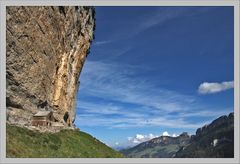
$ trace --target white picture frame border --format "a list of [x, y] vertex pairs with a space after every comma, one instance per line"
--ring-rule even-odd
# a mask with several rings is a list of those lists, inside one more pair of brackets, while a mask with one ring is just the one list
[[[0, 38], [1, 47], [0, 64], [0, 77], [1, 81], [0, 86], [0, 122], [1, 120], [0, 129], [0, 133], [1, 138], [0, 143], [1, 148], [0, 152], [1, 154], [1, 158], [0, 163], [226, 163], [240, 163], [239, 154], [239, 108], [239, 94], [240, 82], [239, 78], [240, 74], [239, 59], [239, 22], [240, 0], [43, 0], [0, 0], [0, 25], [1, 29]], [[233, 6], [234, 8], [234, 158], [6, 158], [6, 88], [6, 6], [77, 6], [82, 6]]]

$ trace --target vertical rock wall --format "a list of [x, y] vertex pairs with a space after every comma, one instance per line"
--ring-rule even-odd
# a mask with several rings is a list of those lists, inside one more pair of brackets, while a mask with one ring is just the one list
[[6, 64], [7, 91], [6, 95], [7, 115], [8, 122], [13, 123], [29, 125], [31, 116], [39, 110], [51, 110], [55, 111], [58, 121], [63, 121], [64, 114], [68, 114], [67, 124], [71, 125], [75, 117], [75, 99], [79, 84], [78, 79], [90, 47], [91, 42], [93, 39], [95, 24], [95, 10], [91, 7], [52, 7], [7, 7], [6, 24], [7, 45], [6, 49], [7, 53]]

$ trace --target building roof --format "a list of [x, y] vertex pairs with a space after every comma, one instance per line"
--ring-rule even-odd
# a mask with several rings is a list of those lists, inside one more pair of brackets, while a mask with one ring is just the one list
[[50, 111], [40, 111], [33, 116], [47, 116], [52, 112]]

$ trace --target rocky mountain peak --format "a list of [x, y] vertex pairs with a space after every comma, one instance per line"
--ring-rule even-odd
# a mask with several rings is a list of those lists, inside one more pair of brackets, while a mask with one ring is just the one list
[[196, 134], [196, 136], [201, 136], [206, 133], [207, 133], [211, 130], [218, 128], [221, 126], [222, 126], [226, 124], [231, 124], [233, 121], [234, 114], [232, 113], [231, 113], [227, 116], [225, 115], [220, 117], [213, 121], [209, 124], [205, 125], [202, 127], [197, 129]]
[[183, 132], [183, 133], [178, 136], [180, 137], [189, 137], [190, 136], [187, 132]]

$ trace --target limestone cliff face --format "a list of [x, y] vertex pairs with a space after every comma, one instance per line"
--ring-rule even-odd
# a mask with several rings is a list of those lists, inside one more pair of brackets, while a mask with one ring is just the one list
[[78, 79], [90, 47], [91, 42], [93, 39], [95, 24], [95, 10], [91, 7], [52, 7], [7, 7], [6, 34], [7, 39], [6, 56], [6, 69], [7, 89], [6, 94], [7, 118], [9, 122], [28, 125], [33, 114], [42, 109], [56, 111], [58, 121], [63, 121], [63, 117], [68, 113], [69, 117], [64, 121], [71, 125], [75, 117], [75, 99], [79, 84]]

